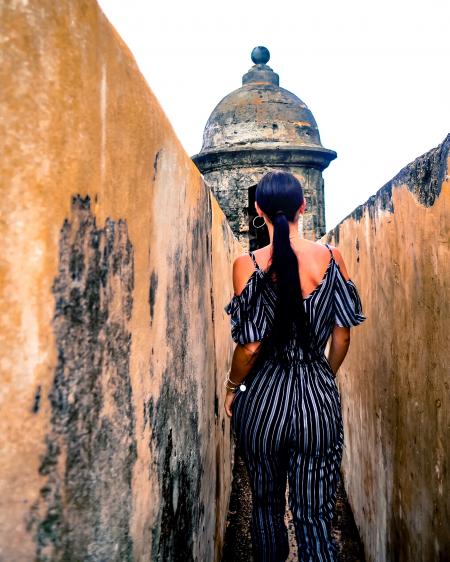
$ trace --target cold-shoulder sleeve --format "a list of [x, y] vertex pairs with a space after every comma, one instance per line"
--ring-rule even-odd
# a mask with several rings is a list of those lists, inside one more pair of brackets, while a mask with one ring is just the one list
[[363, 314], [361, 300], [356, 286], [352, 280], [346, 280], [340, 272], [339, 272], [336, 278], [336, 282], [334, 295], [335, 317], [335, 325], [342, 327], [349, 327], [356, 326], [362, 323], [366, 318]]
[[255, 271], [242, 292], [238, 295], [233, 295], [230, 301], [224, 308], [225, 312], [230, 315], [231, 331], [231, 335], [234, 342], [242, 344], [259, 341], [261, 341], [269, 324], [265, 305], [264, 296], [260, 281], [259, 272]]

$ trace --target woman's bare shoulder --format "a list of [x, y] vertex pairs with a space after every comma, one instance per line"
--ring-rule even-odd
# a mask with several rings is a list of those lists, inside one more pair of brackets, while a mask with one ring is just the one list
[[330, 244], [328, 244], [328, 246], [332, 252], [335, 260], [339, 267], [345, 279], [348, 281], [349, 277], [343, 257], [339, 249], [336, 247]]
[[328, 258], [330, 254], [328, 249], [324, 244], [319, 241], [315, 241], [304, 239], [302, 239], [303, 249], [307, 251], [312, 255], [314, 255], [318, 258], [328, 256]]
[[252, 259], [248, 253], [243, 253], [235, 258], [233, 264], [233, 283], [234, 291], [236, 295], [240, 294], [248, 281], [254, 270], [254, 265]]

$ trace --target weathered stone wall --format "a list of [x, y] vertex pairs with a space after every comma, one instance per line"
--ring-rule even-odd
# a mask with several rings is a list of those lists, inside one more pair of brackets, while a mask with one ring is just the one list
[[223, 413], [223, 376], [234, 348], [223, 306], [232, 293], [231, 261], [240, 250], [216, 201], [183, 149], [127, 49], [93, 1], [39, 1], [7, 3], [2, 6], [0, 66], [0, 137], [2, 145], [1, 252], [0, 263], [1, 356], [0, 561], [100, 561], [217, 560], [221, 549], [230, 484], [230, 430]]
[[349, 354], [340, 370], [339, 381], [345, 425], [346, 444], [343, 465], [346, 488], [365, 547], [368, 561], [416, 562], [448, 560], [450, 549], [449, 523], [450, 519], [450, 373], [449, 369], [450, 329], [450, 225], [449, 136], [439, 147], [418, 158], [339, 224], [326, 238], [341, 249], [351, 276], [358, 286], [367, 320], [353, 332]]

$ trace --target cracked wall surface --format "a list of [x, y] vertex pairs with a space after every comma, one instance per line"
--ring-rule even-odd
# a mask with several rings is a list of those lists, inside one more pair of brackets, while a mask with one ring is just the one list
[[0, 265], [1, 354], [0, 561], [98, 561], [219, 560], [229, 497], [231, 459], [229, 422], [223, 411], [223, 380], [234, 347], [224, 306], [232, 294], [231, 263], [241, 250], [219, 206], [181, 145], [127, 48], [93, 0], [78, 2], [44, 0], [38, 5], [24, 2], [2, 7], [1, 97], [2, 189], [0, 232], [3, 243]]
[[442, 144], [413, 161], [365, 203], [356, 209], [324, 238], [340, 247], [351, 276], [358, 286], [367, 320], [353, 332], [349, 353], [338, 374], [345, 426], [345, 446], [343, 464], [346, 488], [364, 544], [368, 561], [417, 562], [448, 559], [450, 544], [448, 525], [450, 517], [450, 376], [448, 354], [450, 347], [450, 197], [449, 162], [450, 135]]

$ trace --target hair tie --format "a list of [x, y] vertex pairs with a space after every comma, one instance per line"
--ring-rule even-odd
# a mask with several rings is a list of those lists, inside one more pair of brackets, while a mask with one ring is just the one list
[[275, 215], [281, 214], [285, 214], [285, 212], [281, 210], [279, 210], [275, 212]]

